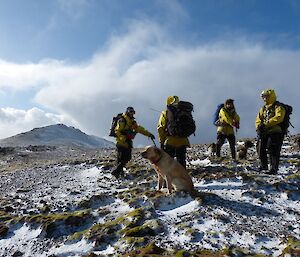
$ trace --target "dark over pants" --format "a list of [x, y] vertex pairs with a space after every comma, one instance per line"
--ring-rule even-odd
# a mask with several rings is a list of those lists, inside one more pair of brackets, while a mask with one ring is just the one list
[[123, 167], [131, 160], [132, 156], [132, 148], [128, 148], [121, 146], [117, 145], [117, 163], [115, 167], [112, 172], [112, 176], [113, 175], [117, 177], [124, 176], [124, 174]]
[[222, 145], [224, 144], [226, 139], [228, 140], [230, 146], [231, 154], [232, 158], [234, 159], [236, 158], [235, 141], [235, 136], [234, 134], [230, 135], [226, 135], [219, 133], [218, 133], [217, 137], [217, 141], [216, 154], [219, 158], [220, 157], [221, 149]]
[[261, 164], [261, 168], [267, 170], [268, 168], [268, 156], [269, 154], [270, 171], [275, 172], [279, 171], [278, 170], [280, 157], [280, 153], [283, 142], [284, 136], [282, 133], [274, 133], [272, 134], [268, 134], [260, 137], [258, 144], [258, 153], [260, 160]]
[[166, 152], [173, 158], [177, 157], [176, 158], [176, 159], [185, 169], [186, 167], [186, 155], [187, 149], [186, 151], [186, 146], [176, 147], [168, 145], [165, 145], [164, 150]]

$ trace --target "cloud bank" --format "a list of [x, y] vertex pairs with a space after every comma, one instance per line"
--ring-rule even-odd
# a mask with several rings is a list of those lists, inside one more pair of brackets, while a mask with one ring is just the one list
[[[3, 109], [0, 118], [1, 125], [0, 137], [6, 137], [18, 132], [20, 120], [26, 121], [26, 127], [30, 129], [36, 126], [41, 126], [51, 122], [70, 122], [78, 124], [78, 127], [88, 133], [107, 138], [112, 116], [125, 110], [127, 106], [134, 106], [137, 112], [136, 117], [138, 122], [147, 129], [156, 134], [156, 126], [160, 111], [165, 108], [165, 100], [170, 95], [177, 95], [183, 100], [191, 101], [195, 108], [194, 114], [197, 125], [196, 137], [191, 137], [191, 143], [205, 143], [215, 140], [216, 134], [216, 129], [212, 124], [212, 117], [217, 105], [227, 98], [234, 98], [237, 111], [241, 117], [241, 128], [236, 137], [255, 137], [254, 119], [262, 102], [259, 96], [262, 90], [268, 88], [274, 88], [280, 101], [291, 104], [294, 108], [292, 122], [296, 128], [291, 131], [299, 134], [300, 121], [295, 118], [299, 116], [298, 86], [300, 65], [300, 52], [291, 50], [266, 49], [261, 44], [249, 44], [245, 39], [232, 42], [219, 42], [209, 45], [180, 45], [170, 39], [167, 32], [158, 24], [150, 22], [139, 22], [131, 25], [125, 34], [113, 37], [109, 40], [105, 48], [98, 52], [90, 59], [82, 63], [72, 64], [59, 60], [43, 60], [38, 63], [22, 64], [11, 63], [4, 60], [0, 61], [0, 90], [28, 90], [34, 87], [37, 91], [34, 100], [39, 106], [43, 106], [55, 114], [50, 114], [38, 109], [34, 109], [26, 111], [16, 110], [14, 115], [9, 116], [10, 109]], [[138, 135], [136, 145], [152, 143]], [[15, 129], [4, 129], [13, 127], [15, 121]], [[33, 112], [37, 115], [28, 115]]]
[[19, 133], [28, 131], [36, 127], [43, 126], [60, 123], [75, 124], [77, 123], [62, 115], [56, 115], [52, 113], [48, 113], [38, 108], [32, 108], [28, 110], [23, 110], [11, 108], [0, 108], [0, 118], [1, 122], [0, 131], [0, 135], [11, 136]]

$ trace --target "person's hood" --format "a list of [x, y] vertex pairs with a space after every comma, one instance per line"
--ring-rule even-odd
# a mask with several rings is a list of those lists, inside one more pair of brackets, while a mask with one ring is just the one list
[[167, 107], [169, 105], [175, 104], [179, 102], [179, 97], [177, 96], [169, 96], [166, 101], [166, 102]]
[[123, 112], [123, 117], [127, 120], [135, 120], [135, 117], [131, 117], [125, 112], [124, 114]]
[[277, 99], [276, 95], [275, 90], [271, 89], [267, 89], [267, 90], [262, 91], [261, 96], [263, 95], [267, 95], [267, 97], [264, 101], [267, 106], [269, 106], [273, 104], [274, 104]]

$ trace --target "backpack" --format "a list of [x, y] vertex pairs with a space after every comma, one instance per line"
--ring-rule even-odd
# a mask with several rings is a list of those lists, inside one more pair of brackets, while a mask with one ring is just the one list
[[218, 105], [213, 117], [213, 125], [218, 126], [219, 126], [219, 114], [220, 110], [224, 107], [224, 103]]
[[118, 113], [117, 116], [113, 117], [110, 130], [109, 136], [116, 137], [115, 130], [117, 124], [120, 119], [123, 119], [126, 123], [126, 119], [123, 118], [122, 113]]
[[288, 130], [288, 129], [291, 124], [292, 128], [293, 126], [290, 122], [290, 115], [292, 114], [293, 108], [292, 106], [282, 103], [278, 101], [277, 100], [273, 106], [278, 105], [284, 108], [285, 109], [285, 113], [284, 120], [279, 124], [278, 124], [281, 128], [284, 135], [287, 135], [289, 131]]
[[180, 101], [175, 105], [171, 105], [167, 107], [167, 132], [170, 136], [187, 137], [195, 133], [196, 127], [195, 122], [192, 115], [193, 108], [193, 104], [189, 102], [184, 101]]

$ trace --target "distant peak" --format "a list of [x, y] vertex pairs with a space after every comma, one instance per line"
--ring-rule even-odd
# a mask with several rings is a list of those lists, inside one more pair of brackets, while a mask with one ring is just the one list
[[24, 132], [8, 138], [0, 140], [0, 145], [7, 146], [16, 146], [39, 145], [64, 145], [69, 146], [73, 145], [85, 147], [90, 147], [94, 148], [101, 147], [110, 147], [114, 146], [114, 143], [98, 137], [90, 135], [88, 135], [77, 128], [60, 123], [32, 129], [28, 132]]

